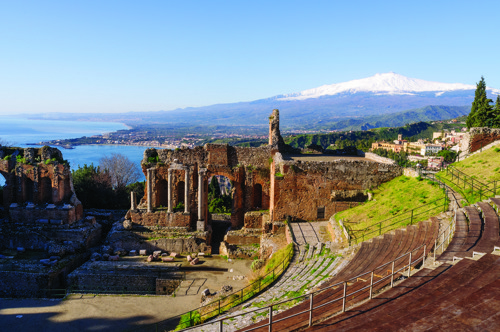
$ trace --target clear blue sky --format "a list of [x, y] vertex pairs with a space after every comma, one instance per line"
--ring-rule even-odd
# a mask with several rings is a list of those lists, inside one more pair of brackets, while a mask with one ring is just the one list
[[391, 71], [410, 77], [441, 82], [475, 84], [483, 74], [489, 87], [500, 88], [500, 1], [230, 1], [109, 1], [46, 1], [0, 0], [0, 114], [59, 112], [116, 112], [169, 110], [174, 108], [253, 100], [366, 77], [379, 73]]

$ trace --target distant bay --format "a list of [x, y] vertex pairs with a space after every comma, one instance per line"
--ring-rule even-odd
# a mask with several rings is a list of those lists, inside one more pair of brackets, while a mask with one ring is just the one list
[[[84, 136], [89, 136], [111, 132], [128, 128], [124, 124], [113, 122], [60, 121], [50, 120], [32, 120], [10, 117], [0, 117], [0, 140], [8, 143], [9, 145], [23, 147], [41, 147], [36, 145], [28, 145], [28, 144], [51, 140], [60, 139], [76, 138]], [[90, 165], [92, 162], [95, 166], [99, 164], [99, 159], [112, 153], [119, 153], [124, 155], [139, 166], [143, 156], [143, 152], [148, 147], [142, 146], [112, 145], [81, 145], [71, 149], [59, 148], [63, 154], [64, 159], [68, 160], [73, 170], [85, 164]], [[4, 179], [0, 176], [0, 185], [3, 185]]]

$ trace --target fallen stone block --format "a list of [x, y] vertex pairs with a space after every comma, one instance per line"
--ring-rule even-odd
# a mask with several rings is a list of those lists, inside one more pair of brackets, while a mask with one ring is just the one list
[[25, 252], [25, 248], [23, 247], [17, 247], [17, 252]]
[[40, 262], [41, 263], [46, 266], [50, 266], [51, 264], [51, 263], [50, 259], [41, 259]]
[[169, 256], [169, 254], [167, 253], [162, 253], [161, 255], [162, 257]]
[[190, 263], [190, 265], [195, 265], [199, 263], [199, 259], [197, 257], [193, 259]]
[[153, 255], [155, 255], [160, 256], [162, 252], [160, 251], [153, 251]]
[[188, 255], [186, 258], [188, 262], [190, 262], [194, 259], [190, 256], [192, 255]]
[[210, 295], [210, 291], [207, 287], [207, 289], [204, 289], [202, 292], [202, 296], [206, 296]]
[[149, 255], [147, 259], [147, 262], [152, 262], [153, 260], [153, 255]]
[[122, 248], [118, 248], [116, 249], [115, 249], [114, 253], [115, 255], [119, 255], [122, 256], [127, 254], [127, 251]]
[[162, 256], [161, 259], [163, 262], [169, 262], [174, 261], [174, 258], [169, 256]]
[[141, 249], [140, 251], [139, 249], [139, 254], [142, 256], [146, 256], [147, 254], [147, 250], [143, 249]]
[[178, 253], [174, 252], [173, 252], [169, 255], [176, 258], [180, 256]]
[[136, 256], [137, 255], [137, 251], [135, 250], [130, 250], [129, 252], [129, 256]]
[[199, 257], [204, 257], [205, 255], [205, 253], [203, 252], [201, 252], [196, 255]]

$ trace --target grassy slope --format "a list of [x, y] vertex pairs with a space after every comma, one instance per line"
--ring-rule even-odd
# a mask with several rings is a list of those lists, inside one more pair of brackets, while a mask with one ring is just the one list
[[[392, 229], [401, 227], [410, 223], [411, 219], [411, 210], [415, 208], [413, 222], [424, 220], [433, 215], [438, 213], [443, 205], [443, 200], [437, 203], [425, 205], [439, 199], [444, 198], [444, 191], [430, 181], [420, 181], [417, 179], [404, 176], [400, 176], [382, 185], [373, 191], [373, 200], [367, 202], [359, 206], [336, 214], [336, 219], [344, 221], [351, 234], [356, 234], [356, 230], [358, 230], [366, 228], [385, 220], [390, 219], [382, 224], [383, 229], [382, 233]], [[365, 237], [365, 240], [378, 235], [378, 232]], [[380, 229], [372, 226], [369, 231]], [[432, 208], [432, 211], [424, 212]], [[389, 226], [394, 223], [395, 225]]]
[[[497, 188], [497, 194], [500, 194], [500, 148], [496, 147], [493, 147], [459, 162], [454, 163], [453, 166], [460, 171], [473, 178], [478, 180], [484, 184], [487, 184], [488, 189]], [[464, 190], [463, 179], [462, 179], [458, 187], [456, 178], [452, 178], [450, 174], [445, 171], [441, 171], [437, 175], [441, 177], [444, 181], [454, 189], [462, 194], [469, 204], [474, 204], [485, 196], [478, 195], [477, 190], [473, 192], [470, 187], [470, 180], [467, 180]], [[492, 181], [497, 181], [496, 186], [493, 185]]]

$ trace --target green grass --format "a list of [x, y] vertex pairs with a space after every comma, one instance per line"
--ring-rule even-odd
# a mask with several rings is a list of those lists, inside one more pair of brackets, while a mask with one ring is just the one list
[[282, 248], [275, 252], [269, 260], [265, 267], [265, 273], [267, 273], [273, 269], [285, 259], [290, 253], [293, 249], [293, 243], [291, 243], [286, 246]]
[[[436, 174], [440, 179], [462, 195], [467, 202], [467, 205], [475, 203], [485, 198], [493, 195], [493, 190], [496, 189], [496, 194], [500, 194], [500, 148], [491, 148], [451, 165], [463, 174], [459, 174], [460, 180], [457, 179], [457, 173], [453, 177], [450, 171], [444, 170]], [[486, 185], [482, 191], [479, 191], [479, 182]], [[464, 173], [466, 176], [465, 186], [463, 181]], [[474, 191], [472, 187], [473, 181], [479, 181], [474, 183]], [[491, 182], [496, 180], [496, 186]]]
[[[475, 178], [484, 183], [495, 180], [500, 180], [500, 173], [497, 171], [500, 170], [500, 148], [491, 148], [475, 155], [469, 157], [462, 161], [458, 162], [452, 164], [455, 168], [466, 174]], [[440, 175], [444, 172], [440, 172], [439, 175]]]
[[[373, 200], [364, 203], [354, 208], [337, 213], [335, 217], [338, 220], [342, 219], [350, 234], [359, 239], [365, 233], [364, 241], [368, 239], [393, 229], [405, 226], [409, 224], [424, 220], [440, 212], [439, 207], [443, 207], [443, 203], [444, 191], [432, 181], [425, 181], [421, 178], [413, 178], [404, 176], [400, 176], [390, 181], [383, 184], [378, 188], [373, 191]], [[411, 209], [415, 209], [413, 215], [413, 221], [411, 218]], [[434, 202], [440, 198], [441, 202]], [[381, 228], [381, 232], [374, 232]], [[365, 229], [365, 232], [359, 232]]]

